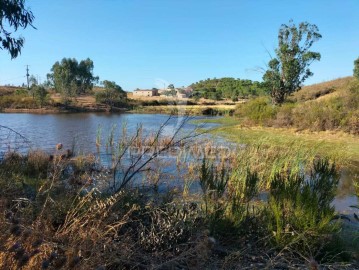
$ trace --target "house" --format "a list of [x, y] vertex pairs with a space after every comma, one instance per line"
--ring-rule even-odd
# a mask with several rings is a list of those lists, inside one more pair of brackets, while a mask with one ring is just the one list
[[158, 96], [159, 94], [158, 95], [158, 90], [156, 89], [145, 89], [143, 90], [137, 89], [133, 91], [133, 96], [142, 97], [147, 97]]

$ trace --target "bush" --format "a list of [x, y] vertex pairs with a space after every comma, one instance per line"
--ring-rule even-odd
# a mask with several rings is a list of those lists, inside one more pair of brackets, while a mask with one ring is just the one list
[[254, 99], [242, 104], [237, 105], [236, 109], [235, 114], [240, 117], [244, 117], [248, 122], [255, 124], [270, 124], [273, 119], [275, 118], [278, 108], [272, 105], [270, 101], [267, 97], [260, 97], [255, 99]]
[[114, 90], [103, 90], [105, 91], [97, 92], [95, 95], [96, 102], [101, 103], [108, 105], [112, 107], [123, 107], [127, 105], [126, 100], [126, 99], [122, 93]]
[[329, 160], [318, 160], [314, 162], [311, 173], [307, 176], [302, 173], [289, 174], [285, 175], [281, 174], [276, 174], [271, 182], [269, 198], [269, 204], [266, 211], [269, 219], [268, 226], [269, 233], [273, 233], [275, 244], [281, 247], [289, 244], [298, 245], [298, 249], [303, 244], [313, 247], [323, 241], [327, 233], [333, 232], [334, 227], [331, 221], [334, 216], [334, 208], [331, 204], [334, 199], [339, 177], [334, 164], [329, 164]]
[[280, 127], [288, 127], [293, 125], [293, 109], [295, 108], [295, 104], [291, 103], [284, 103], [280, 108], [279, 106], [278, 111], [273, 122], [273, 126]]
[[17, 95], [18, 94], [11, 94], [13, 95], [0, 96], [0, 108], [5, 109], [3, 108], [22, 109], [30, 109], [37, 108], [38, 106], [37, 102], [31, 97], [26, 94], [26, 95], [21, 94]]
[[292, 124], [301, 129], [309, 129], [315, 131], [319, 131], [339, 129], [355, 134], [359, 133], [358, 129], [359, 123], [358, 115], [359, 105], [359, 83], [355, 82], [346, 89], [340, 93], [340, 95], [323, 100], [310, 101], [299, 105], [292, 110]]

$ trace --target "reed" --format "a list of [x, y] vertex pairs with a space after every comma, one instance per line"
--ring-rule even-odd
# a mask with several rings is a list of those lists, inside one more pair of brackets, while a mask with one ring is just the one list
[[[227, 269], [243, 266], [271, 269], [281, 265], [290, 268], [306, 267], [309, 261], [333, 269], [342, 269], [344, 245], [334, 245], [335, 241], [343, 241], [337, 233], [337, 226], [332, 219], [335, 213], [331, 205], [338, 181], [337, 166], [330, 160], [317, 158], [316, 152], [296, 144], [290, 149], [266, 144], [262, 141], [249, 145], [219, 147], [208, 141], [193, 146], [175, 135], [170, 137], [164, 135], [161, 130], [149, 135], [140, 127], [129, 137], [126, 126], [118, 139], [113, 137], [110, 151], [114, 158], [110, 168], [102, 168], [94, 156], [77, 156], [70, 159], [57, 156], [47, 160], [45, 154], [34, 152], [24, 155], [9, 152], [0, 163], [0, 259], [0, 269], [130, 269], [151, 267], [156, 269], [205, 269], [214, 266]], [[179, 178], [173, 180], [184, 185], [161, 190], [165, 180], [171, 185], [171, 178], [164, 173], [169, 161], [162, 158], [158, 153], [170, 155], [172, 151], [179, 157], [172, 159]], [[355, 269], [357, 263], [348, 255], [346, 265]], [[111, 182], [111, 189], [100, 184], [113, 179], [127, 182]], [[269, 193], [269, 200], [260, 200], [259, 195], [265, 191]], [[96, 180], [96, 185], [89, 185], [86, 179]], [[136, 185], [135, 179], [143, 179], [142, 185]], [[31, 183], [33, 194], [26, 191]], [[199, 186], [199, 190], [194, 189], [195, 184]], [[142, 147], [140, 153], [136, 147]]]

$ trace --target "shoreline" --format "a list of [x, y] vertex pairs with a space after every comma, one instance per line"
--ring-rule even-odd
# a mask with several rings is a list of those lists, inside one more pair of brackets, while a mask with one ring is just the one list
[[125, 108], [112, 108], [111, 110], [107, 109], [99, 108], [92, 108], [74, 107], [71, 107], [67, 108], [45, 108], [27, 109], [23, 109], [5, 108], [0, 110], [0, 113], [22, 113], [27, 114], [25, 113], [34, 114], [50, 114], [71, 113], [97, 113], [104, 112], [111, 113], [116, 112], [114, 113], [121, 112], [128, 112], [129, 110]]
[[210, 132], [222, 136], [232, 142], [259, 145], [267, 147], [271, 146], [280, 148], [283, 147], [295, 149], [305, 149], [318, 153], [316, 154], [324, 155], [333, 160], [338, 164], [347, 166], [353, 168], [359, 169], [359, 140], [359, 136], [336, 130], [321, 131], [299, 130], [292, 128], [281, 128], [254, 126], [246, 126], [241, 124], [239, 118], [237, 121], [231, 117], [224, 117], [217, 119], [212, 119], [204, 120], [204, 122], [221, 124], [221, 126]]

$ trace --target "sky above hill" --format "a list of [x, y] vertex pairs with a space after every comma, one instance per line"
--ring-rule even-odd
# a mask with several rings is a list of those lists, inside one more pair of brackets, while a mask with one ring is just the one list
[[186, 86], [201, 79], [227, 77], [256, 80], [261, 80], [262, 74], [258, 68], [264, 68], [277, 44], [278, 30], [281, 24], [293, 19], [295, 23], [306, 21], [317, 25], [323, 38], [313, 46], [313, 50], [321, 52], [322, 61], [313, 63], [311, 68], [315, 75], [305, 83], [310, 84], [340, 77], [352, 75], [353, 62], [359, 55], [359, 0], [276, 1], [258, 0], [126, 0], [58, 0], [54, 1], [34, 0], [27, 2], [35, 17], [34, 24], [38, 30], [29, 28], [19, 32], [25, 39], [25, 45], [20, 56], [12, 61], [8, 52], [0, 51], [0, 85], [9, 84], [20, 85], [26, 81], [25, 65], [29, 65], [30, 73], [39, 77], [42, 82], [54, 63], [67, 56], [79, 60], [89, 57], [95, 62], [94, 74], [99, 76], [101, 80], [113, 80], [129, 92], [137, 88], [162, 88], [164, 84], [172, 83], [176, 86]]

